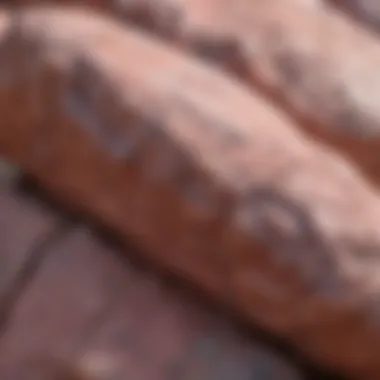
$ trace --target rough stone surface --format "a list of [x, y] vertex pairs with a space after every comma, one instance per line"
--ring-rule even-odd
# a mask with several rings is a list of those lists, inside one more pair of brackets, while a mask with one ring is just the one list
[[[164, 38], [190, 50], [203, 59], [220, 65], [262, 92], [282, 107], [298, 122], [298, 126], [325, 142], [344, 152], [360, 166], [368, 177], [377, 182], [380, 178], [378, 152], [380, 148], [380, 76], [378, 68], [380, 64], [380, 46], [375, 37], [320, 1], [292, 0], [255, 0], [122, 0], [115, 2], [104, 0], [70, 1], [88, 4], [107, 10], [125, 20], [136, 24]], [[378, 14], [362, 0], [354, 0], [341, 6], [346, 10], [352, 9], [355, 15], [364, 14], [374, 18]]]
[[[26, 193], [1, 190], [1, 214], [0, 237], [2, 266], [24, 247], [26, 260], [19, 267], [22, 273], [17, 283], [7, 288], [7, 293], [14, 302], [0, 302], [0, 379], [5, 380], [108, 380], [112, 379], [155, 380], [207, 379], [212, 380], [254, 379], [261, 380], [309, 380], [287, 356], [286, 360], [282, 352], [270, 348], [256, 337], [248, 338], [223, 318], [196, 301], [190, 294], [172, 284], [160, 281], [156, 275], [122, 257], [121, 248], [101, 239], [96, 231], [63, 217], [53, 208], [48, 209]], [[47, 228], [42, 234], [41, 219], [54, 230], [59, 220], [60, 233], [53, 236]], [[50, 243], [36, 246], [32, 234]], [[11, 225], [7, 229], [3, 223], [7, 217]], [[5, 245], [3, 237], [4, 232], [10, 232]], [[17, 218], [21, 228], [17, 229], [14, 222]], [[36, 253], [43, 258], [36, 263]], [[134, 254], [130, 248], [127, 254]]]
[[289, 340], [314, 359], [358, 377], [375, 380], [380, 376], [378, 353], [380, 349], [379, 296], [380, 199], [376, 190], [362, 180], [361, 174], [334, 152], [308, 138], [281, 112], [263, 100], [260, 95], [214, 69], [131, 28], [124, 27], [98, 14], [83, 11], [48, 8], [28, 11], [15, 18], [2, 14], [0, 24], [0, 113], [3, 118], [0, 140], [0, 150], [20, 164], [58, 197], [105, 222], [128, 241], [132, 240], [148, 258], [198, 284], [210, 294], [233, 307], [248, 319]]
[[[202, 0], [169, 0], [165, 2], [154, 0], [120, 1], [115, 11], [129, 20], [138, 20], [139, 24], [149, 28], [155, 19], [154, 30], [163, 30], [162, 35], [176, 40], [181, 45], [190, 49], [203, 58], [223, 66], [279, 104], [298, 122], [300, 127], [344, 152], [358, 164], [368, 176], [377, 182], [380, 178], [378, 153], [380, 146], [380, 83], [380, 47], [376, 38], [348, 20], [318, 4], [306, 6], [306, 1], [269, 0], [265, 1], [233, 0], [212, 0], [206, 2]], [[163, 18], [164, 10], [177, 15], [176, 21], [158, 22]], [[134, 7], [147, 14], [145, 19], [136, 17]], [[172, 28], [170, 33], [166, 32], [168, 23]], [[360, 10], [365, 8], [360, 1]]]

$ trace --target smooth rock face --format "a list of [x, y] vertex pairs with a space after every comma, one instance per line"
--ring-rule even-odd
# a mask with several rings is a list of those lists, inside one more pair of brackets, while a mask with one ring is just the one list
[[380, 349], [379, 298], [380, 199], [376, 190], [363, 181], [361, 174], [336, 153], [300, 132], [295, 124], [254, 90], [248, 90], [243, 84], [163, 43], [95, 13], [78, 10], [42, 9], [28, 10], [14, 19], [3, 13], [0, 20], [0, 113], [2, 120], [0, 135], [0, 151], [10, 157], [32, 174], [57, 197], [106, 223], [128, 241], [132, 240], [148, 258], [192, 281], [219, 300], [228, 304], [248, 319], [289, 340], [315, 360], [339, 369], [360, 379], [377, 380], [380, 375], [378, 353]]

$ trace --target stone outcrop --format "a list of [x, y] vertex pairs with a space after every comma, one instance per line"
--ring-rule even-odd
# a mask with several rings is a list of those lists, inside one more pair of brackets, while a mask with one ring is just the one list
[[0, 170], [0, 179], [5, 182], [0, 185], [0, 377], [4, 380], [100, 380], [121, 379], [145, 380], [171, 379], [196, 379], [219, 380], [223, 378], [287, 380], [310, 380], [309, 374], [283, 350], [275, 349], [253, 333], [250, 339], [225, 318], [195, 299], [191, 293], [172, 281], [162, 280], [145, 265], [137, 265], [133, 259], [137, 254], [131, 247], [124, 249], [99, 236], [99, 231], [59, 213], [55, 201], [46, 206], [46, 196], [36, 196], [30, 182], [23, 180], [23, 185], [11, 179], [8, 174], [16, 168], [8, 167], [7, 174]]
[[[238, 0], [214, 0], [210, 1], [196, 0], [185, 1], [175, 0], [130, 0], [120, 2], [113, 12], [139, 24], [189, 49], [202, 58], [222, 66], [264, 94], [287, 111], [303, 129], [342, 151], [357, 163], [369, 177], [377, 182], [380, 178], [378, 152], [380, 148], [380, 89], [378, 69], [380, 65], [380, 47], [375, 36], [358, 27], [348, 19], [318, 2], [275, 0], [260, 1]], [[346, 10], [353, 8], [346, 2], [342, 7]], [[363, 1], [357, 0], [355, 4], [361, 4], [360, 10], [364, 8]], [[378, 12], [369, 12], [375, 18]]]
[[[158, 39], [100, 13], [79, 8], [26, 8], [22, 13], [5, 11], [0, 15], [0, 151], [21, 165], [58, 198], [108, 225], [127, 241], [133, 241], [147, 258], [193, 282], [249, 320], [286, 339], [318, 362], [338, 369], [359, 379], [377, 380], [380, 375], [378, 356], [380, 351], [379, 302], [380, 199], [376, 188], [364, 180], [361, 172], [335, 150], [324, 145], [302, 130], [286, 111], [270, 103], [266, 92], [259, 92], [264, 87], [247, 86], [240, 80]], [[354, 33], [347, 24], [340, 26], [345, 50], [354, 39], [364, 43], [362, 49], [371, 49], [371, 37]], [[346, 84], [341, 56], [331, 47], [332, 58], [326, 54], [327, 65], [335, 65], [331, 75]], [[321, 115], [339, 132], [338, 114], [323, 103], [318, 104]], [[364, 139], [358, 138], [355, 146], [376, 139], [376, 124], [365, 124]], [[260, 22], [277, 25], [269, 10], [273, 0], [267, 8], [257, 5]], [[376, 67], [377, 48], [373, 47], [373, 59], [361, 58], [358, 67]], [[335, 99], [326, 87], [321, 84], [321, 98]], [[274, 80], [270, 86], [280, 92], [282, 82]], [[283, 21], [292, 31], [295, 26], [284, 17]], [[308, 15], [307, 11], [290, 16], [295, 24], [296, 16]], [[289, 89], [289, 104], [296, 98]], [[262, 56], [268, 70], [272, 64]], [[199, 14], [208, 17], [205, 6]], [[210, 16], [218, 14], [210, 7]], [[299, 38], [292, 34], [288, 41]], [[310, 102], [310, 116], [314, 115]]]
[[[380, 148], [380, 85], [378, 70], [380, 63], [380, 48], [376, 36], [343, 15], [349, 12], [369, 26], [373, 24], [372, 19], [378, 19], [378, 12], [374, 9], [376, 1], [355, 0], [343, 2], [331, 0], [269, 0], [263, 1], [235, 0], [122, 0], [115, 2], [107, 0], [66, 0], [67, 4], [76, 3], [90, 5], [107, 11], [125, 21], [139, 26], [194, 53], [203, 59], [218, 65], [232, 73], [276, 103], [297, 121], [297, 125], [317, 139], [340, 150], [358, 165], [366, 176], [377, 183], [380, 178], [378, 152]], [[36, 3], [36, 0], [22, 0], [18, 3]], [[338, 8], [345, 12], [336, 12]]]

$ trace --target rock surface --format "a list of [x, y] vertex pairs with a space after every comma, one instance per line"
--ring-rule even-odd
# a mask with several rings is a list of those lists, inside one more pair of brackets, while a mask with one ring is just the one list
[[[377, 183], [380, 179], [380, 164], [379, 160], [380, 138], [380, 45], [374, 35], [357, 25], [330, 6], [335, 1], [281, 0], [122, 0], [115, 2], [107, 0], [67, 0], [66, 3], [90, 4], [111, 13], [128, 22], [134, 23], [193, 52], [203, 59], [217, 64], [228, 70], [278, 104], [297, 121], [300, 128], [343, 152], [358, 165], [369, 178]], [[353, 14], [368, 25], [373, 24], [372, 19], [379, 19], [376, 0], [354, 0], [343, 2], [336, 0], [337, 8]], [[36, 3], [36, 0], [21, 0], [20, 3]]]
[[32, 174], [57, 197], [106, 223], [128, 241], [132, 240], [149, 259], [192, 281], [251, 321], [287, 339], [315, 360], [362, 379], [377, 380], [380, 375], [378, 355], [380, 351], [379, 300], [380, 199], [377, 190], [363, 180], [361, 173], [335, 152], [306, 135], [282, 111], [271, 105], [256, 91], [168, 45], [96, 13], [78, 9], [43, 8], [27, 10], [13, 18], [3, 11], [0, 20], [0, 113], [3, 121], [0, 136], [0, 150]]
[[[177, 41], [180, 45], [190, 49], [203, 58], [223, 66], [252, 86], [259, 89], [268, 97], [280, 105], [297, 121], [299, 126], [316, 137], [343, 151], [357, 163], [369, 177], [377, 182], [380, 178], [378, 152], [380, 147], [380, 76], [378, 68], [380, 64], [380, 46], [376, 38], [330, 9], [300, 0], [269, 0], [263, 1], [237, 0], [165, 0], [129, 0], [119, 2], [114, 11], [128, 20], [133, 20], [163, 36]], [[361, 4], [360, 9], [364, 9], [364, 4], [357, 0], [356, 4]], [[342, 8], [350, 8], [346, 3]]]
[[6, 189], [0, 187], [0, 362], [0, 379], [5, 380], [154, 380], [226, 379], [253, 380], [311, 380], [298, 363], [285, 353], [269, 345], [253, 333], [247, 336], [225, 318], [197, 300], [190, 291], [185, 291], [173, 281], [162, 281], [147, 267], [121, 256], [126, 254], [133, 259], [136, 255], [132, 248], [123, 250], [109, 239], [102, 239], [99, 231], [59, 212], [59, 207], [52, 202], [47, 206], [42, 197], [34, 197], [31, 191], [14, 183]]

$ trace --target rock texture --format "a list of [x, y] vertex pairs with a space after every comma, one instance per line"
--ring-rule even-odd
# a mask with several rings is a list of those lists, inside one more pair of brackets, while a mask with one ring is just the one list
[[[137, 20], [140, 25], [160, 31], [163, 36], [176, 40], [180, 45], [190, 49], [203, 58], [223, 66], [254, 87], [258, 88], [268, 97], [283, 107], [296, 120], [303, 129], [343, 151], [360, 165], [368, 176], [378, 181], [380, 177], [378, 152], [380, 148], [380, 85], [378, 68], [380, 64], [380, 46], [375, 37], [321, 4], [298, 0], [269, 0], [265, 1], [233, 0], [168, 0], [164, 2], [155, 0], [121, 0], [115, 11], [129, 20]], [[364, 10], [364, 2], [357, 0], [358, 9]], [[377, 17], [377, 13], [370, 11], [371, 17]], [[346, 1], [342, 8], [350, 8]]]
[[[378, 355], [380, 351], [379, 298], [380, 199], [377, 190], [363, 180], [361, 173], [331, 149], [314, 141], [280, 110], [268, 103], [262, 95], [215, 69], [158, 40], [95, 12], [54, 8], [27, 9], [21, 13], [2, 12], [0, 20], [0, 110], [1, 117], [0, 150], [32, 174], [57, 197], [106, 223], [128, 241], [132, 240], [150, 260], [192, 281], [251, 321], [288, 340], [315, 360], [362, 379], [377, 380], [380, 375]], [[371, 38], [357, 35], [359, 41]], [[339, 55], [330, 62], [341, 61]]]
[[307, 380], [311, 379], [289, 355], [271, 347], [253, 333], [248, 337], [224, 318], [193, 297], [173, 281], [162, 281], [145, 266], [121, 256], [136, 257], [131, 247], [122, 251], [120, 246], [102, 238], [98, 231], [62, 214], [52, 201], [47, 207], [43, 197], [34, 197], [29, 186], [18, 186], [10, 180], [7, 188], [0, 186], [0, 379], [5, 380], [170, 380], [206, 379], [211, 380], [255, 379], [260, 380]]
[[[329, 5], [334, 4], [370, 25], [378, 19], [377, 2], [358, 0], [345, 1], [271, 0], [122, 0], [115, 2], [104, 0], [69, 0], [65, 3], [78, 3], [90, 5], [108, 11], [124, 20], [138, 25], [193, 52], [203, 59], [217, 64], [244, 80], [246, 84], [256, 88], [287, 111], [298, 123], [301, 128], [343, 152], [360, 166], [366, 176], [376, 182], [380, 180], [380, 165], [378, 153], [380, 146], [380, 81], [378, 68], [380, 64], [380, 48], [376, 36], [356, 24]], [[21, 0], [20, 3], [36, 3], [36, 0]]]

